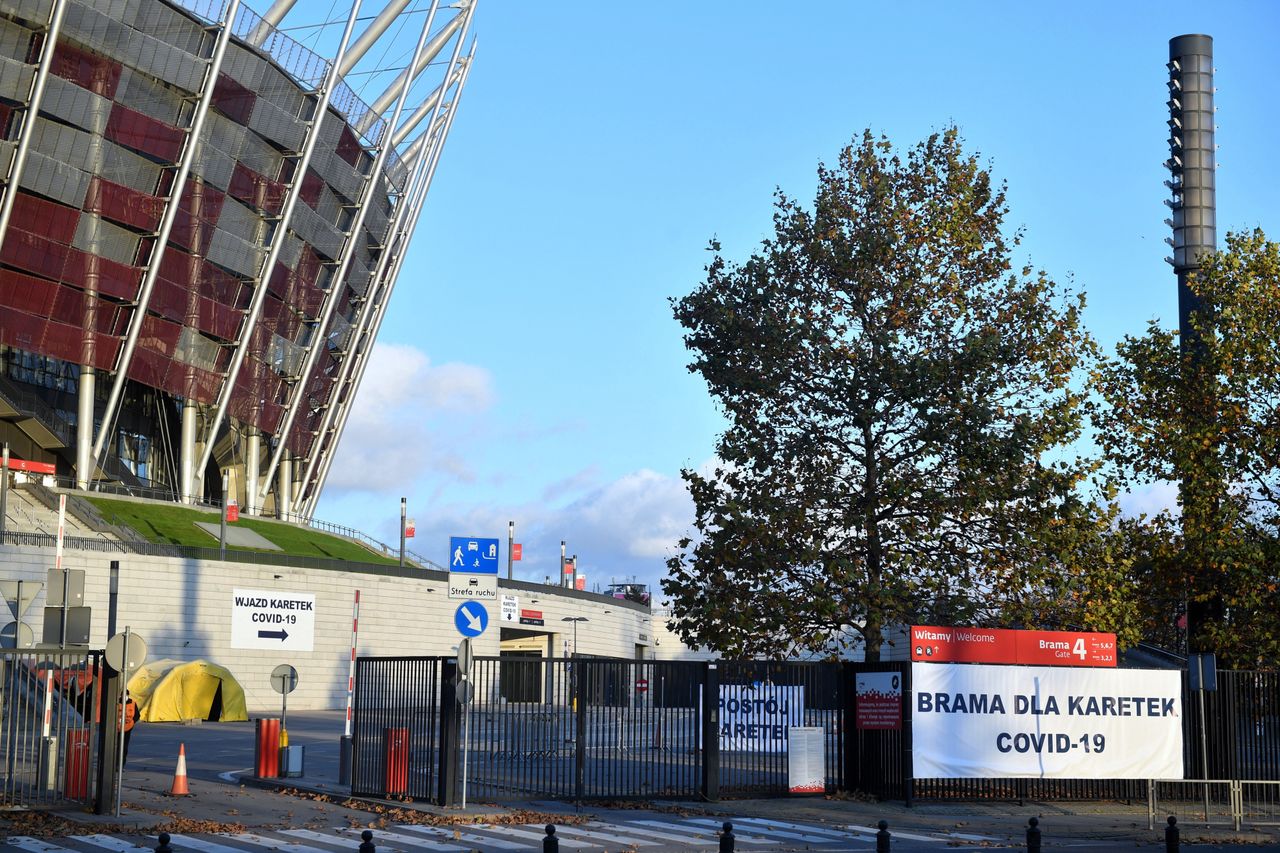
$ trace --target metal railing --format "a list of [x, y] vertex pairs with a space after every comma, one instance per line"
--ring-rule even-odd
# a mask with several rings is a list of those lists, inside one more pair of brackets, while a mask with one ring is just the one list
[[1241, 826], [1240, 782], [1235, 780], [1184, 780], [1152, 780], [1148, 781], [1148, 829], [1154, 829], [1158, 820], [1163, 821], [1166, 816], [1175, 816], [1180, 824], [1210, 826], [1229, 825], [1238, 832]]
[[1246, 820], [1253, 825], [1280, 825], [1280, 781], [1240, 780], [1237, 798], [1241, 819]]

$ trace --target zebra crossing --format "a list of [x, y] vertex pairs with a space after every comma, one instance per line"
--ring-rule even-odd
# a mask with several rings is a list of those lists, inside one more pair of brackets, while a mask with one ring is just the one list
[[[717, 850], [722, 819], [706, 817], [638, 818], [617, 820], [591, 820], [579, 825], [556, 826], [561, 851], [589, 851], [593, 853], [655, 853]], [[399, 824], [373, 830], [378, 853], [434, 853], [439, 850], [460, 853], [510, 853], [514, 851], [541, 851], [545, 833], [543, 824], [464, 824], [445, 826]], [[334, 827], [326, 829], [261, 829], [250, 832], [193, 835], [171, 834], [170, 844], [176, 853], [356, 853], [363, 828]], [[857, 853], [875, 851], [875, 828], [852, 825], [817, 825], [767, 819], [731, 818], [739, 851], [824, 850]], [[157, 847], [156, 834], [90, 834], [48, 839], [17, 835], [2, 838], [0, 849], [37, 853], [136, 853]], [[970, 834], [940, 832], [935, 834], [894, 833], [895, 839], [910, 840], [943, 850], [949, 845], [992, 839]]]

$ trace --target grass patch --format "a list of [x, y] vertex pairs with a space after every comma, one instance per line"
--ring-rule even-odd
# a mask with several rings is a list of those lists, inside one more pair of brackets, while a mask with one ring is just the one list
[[[97, 497], [88, 497], [107, 521], [127, 525], [150, 542], [197, 547], [217, 547], [217, 539], [195, 526], [195, 522], [219, 523], [219, 513], [169, 504], [114, 500]], [[354, 542], [322, 532], [284, 523], [242, 516], [234, 525], [251, 529], [278, 546], [285, 554], [391, 565], [397, 564], [399, 559], [381, 556]], [[241, 549], [272, 553], [265, 549]]]

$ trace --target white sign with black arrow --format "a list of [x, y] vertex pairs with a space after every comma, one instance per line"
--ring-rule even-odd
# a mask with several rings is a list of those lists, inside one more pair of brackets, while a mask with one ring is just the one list
[[314, 642], [315, 594], [275, 591], [234, 589], [231, 616], [231, 648], [262, 649], [277, 651], [312, 651]]

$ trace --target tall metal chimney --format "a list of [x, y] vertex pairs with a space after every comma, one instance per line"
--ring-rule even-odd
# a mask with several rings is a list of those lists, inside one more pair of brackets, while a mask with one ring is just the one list
[[1172, 227], [1173, 236], [1167, 240], [1173, 248], [1173, 255], [1168, 259], [1177, 274], [1179, 301], [1179, 327], [1184, 348], [1190, 336], [1189, 318], [1199, 306], [1187, 286], [1188, 276], [1198, 269], [1200, 256], [1216, 250], [1216, 237], [1214, 100], [1212, 37], [1194, 34], [1175, 37], [1169, 41], [1169, 135], [1170, 156], [1166, 163], [1171, 175], [1166, 183], [1173, 195], [1166, 203], [1172, 210], [1172, 217], [1165, 221]]

